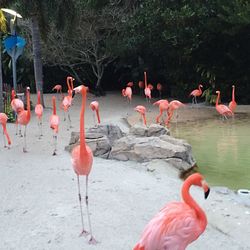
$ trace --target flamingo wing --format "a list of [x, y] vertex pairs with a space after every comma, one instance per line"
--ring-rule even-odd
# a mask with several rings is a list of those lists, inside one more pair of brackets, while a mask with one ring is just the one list
[[225, 105], [221, 105], [223, 104], [217, 106], [217, 108], [218, 112], [223, 115], [225, 115], [232, 116], [233, 114], [231, 110]]
[[199, 96], [200, 92], [198, 89], [196, 89], [192, 91], [189, 95], [190, 96]]
[[139, 247], [144, 247], [145, 250], [157, 249], [162, 250], [166, 249], [171, 250], [185, 250], [186, 246], [198, 238], [202, 231], [197, 218], [195, 211], [188, 206], [184, 203], [180, 202], [173, 202], [162, 209], [149, 223], [146, 227], [138, 244], [137, 243], [137, 249], [141, 249]]

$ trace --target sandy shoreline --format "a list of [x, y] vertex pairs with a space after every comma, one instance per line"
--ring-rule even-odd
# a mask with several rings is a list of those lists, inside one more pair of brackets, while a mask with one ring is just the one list
[[[71, 131], [79, 131], [80, 96], [77, 96], [72, 107], [71, 114], [73, 128], [70, 132], [66, 130], [66, 124], [63, 120], [63, 113], [59, 111], [61, 121], [59, 131], [58, 144], [58, 155], [53, 157], [52, 132], [49, 127], [49, 117], [51, 113], [51, 95], [46, 95], [46, 106], [43, 127], [44, 137], [39, 141], [37, 122], [33, 112], [31, 122], [28, 127], [27, 140], [29, 152], [25, 155], [22, 151], [23, 138], [15, 137], [15, 124], [9, 124], [8, 129], [13, 142], [11, 149], [7, 150], [0, 147], [1, 168], [0, 173], [0, 195], [1, 199], [0, 230], [0, 249], [64, 249], [129, 250], [135, 245], [145, 225], [160, 208], [172, 200], [180, 200], [180, 190], [182, 182], [178, 177], [177, 171], [162, 161], [153, 161], [149, 163], [122, 162], [97, 158], [94, 159], [93, 169], [90, 175], [89, 198], [91, 215], [94, 235], [100, 243], [95, 246], [88, 245], [86, 239], [78, 237], [81, 227], [78, 203], [76, 177], [71, 167], [70, 156], [63, 148], [69, 143]], [[208, 226], [204, 234], [187, 249], [227, 249], [231, 250], [250, 249], [249, 237], [250, 233], [250, 206], [242, 205], [234, 193], [229, 190], [212, 187], [210, 197], [205, 201], [199, 189], [192, 189], [192, 193], [207, 213], [208, 221]], [[133, 99], [131, 107], [128, 106], [119, 93], [108, 93], [106, 97], [100, 97], [88, 96], [88, 104], [94, 99], [99, 101], [101, 118], [104, 123], [116, 123], [126, 132], [129, 128], [122, 118], [128, 112], [130, 117], [138, 119], [139, 115], [131, 109], [139, 104], [145, 104], [145, 100], [138, 96]], [[93, 126], [92, 112], [88, 108], [85, 116], [87, 126]], [[239, 106], [239, 112], [249, 112], [249, 106]], [[32, 96], [33, 103], [36, 103], [35, 96]], [[151, 112], [153, 121], [154, 107]], [[210, 110], [212, 117], [215, 109]], [[192, 117], [186, 113], [188, 120]], [[84, 179], [82, 179], [82, 187], [84, 187]], [[146, 169], [156, 169], [152, 172]], [[88, 220], [85, 216], [85, 225]], [[198, 108], [202, 112], [203, 108]]]

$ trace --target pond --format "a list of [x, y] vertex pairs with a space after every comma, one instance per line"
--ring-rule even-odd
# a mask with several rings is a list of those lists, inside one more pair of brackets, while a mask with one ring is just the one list
[[221, 186], [226, 186], [235, 190], [243, 188], [250, 189], [250, 116], [246, 114], [236, 114], [234, 119], [231, 119], [224, 121], [220, 119], [214, 119], [202, 120], [194, 122], [180, 123], [172, 123], [170, 130], [173, 137], [184, 139], [192, 145], [193, 154], [197, 162], [200, 171], [205, 177], [207, 181], [210, 185]]

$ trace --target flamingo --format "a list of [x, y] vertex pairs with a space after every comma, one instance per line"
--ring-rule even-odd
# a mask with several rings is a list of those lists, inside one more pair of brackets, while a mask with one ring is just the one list
[[202, 95], [202, 90], [200, 89], [204, 87], [203, 86], [202, 84], [199, 84], [198, 89], [193, 90], [189, 95], [189, 96], [193, 96], [192, 100], [192, 104], [196, 103], [197, 105], [197, 99], [195, 98]]
[[128, 82], [127, 85], [127, 87], [131, 87], [132, 89], [133, 85], [133, 82]]
[[[166, 125], [168, 125], [173, 115], [174, 111], [180, 108], [180, 107], [184, 107], [186, 105], [181, 102], [177, 100], [174, 100], [169, 103], [168, 114], [168, 118], [166, 122]], [[178, 119], [178, 114], [177, 117]]]
[[129, 105], [131, 103], [132, 99], [132, 88], [130, 87], [126, 87], [125, 92], [126, 93], [124, 93], [127, 98]]
[[139, 81], [138, 84], [140, 91], [140, 95], [142, 95], [144, 87], [144, 82], [143, 81]]
[[233, 116], [233, 112], [225, 105], [221, 104], [220, 105], [218, 104], [220, 97], [220, 91], [216, 91], [217, 96], [216, 103], [216, 109], [219, 114], [222, 115], [223, 118], [227, 119], [227, 116]]
[[42, 135], [42, 120], [43, 110], [43, 106], [41, 105], [40, 92], [41, 91], [38, 91], [37, 96], [37, 103], [35, 107], [35, 113], [37, 117], [38, 121], [38, 126], [40, 130], [40, 134], [39, 139]]
[[7, 122], [8, 118], [6, 114], [4, 113], [0, 113], [0, 124], [2, 125], [3, 131], [4, 146], [5, 148], [7, 147], [6, 144], [4, 135], [6, 136], [8, 143], [8, 148], [10, 147], [11, 143], [11, 141], [8, 133], [6, 127]]
[[53, 129], [54, 133], [53, 135], [54, 149], [53, 156], [56, 155], [57, 147], [57, 137], [59, 126], [59, 117], [56, 113], [56, 99], [54, 95], [52, 98], [53, 112], [51, 116], [50, 117], [50, 128]]
[[[62, 87], [62, 85], [56, 84], [58, 85], [55, 85], [52, 89], [52, 91], [56, 90], [57, 94], [59, 94], [60, 93], [62, 97], [63, 100]], [[58, 96], [59, 95], [57, 95], [57, 96]]]
[[68, 96], [65, 96], [63, 99], [61, 106], [63, 108], [64, 112], [64, 121], [66, 120], [65, 115], [66, 111], [68, 115], [68, 126], [67, 130], [68, 130], [72, 127], [71, 124], [71, 120], [69, 110], [70, 106], [71, 108], [72, 102], [72, 98], [73, 84], [74, 78], [72, 77], [67, 77], [67, 78], [66, 82], [67, 80], [68, 92]]
[[144, 78], [145, 86], [144, 93], [146, 97], [146, 101], [149, 101], [150, 104], [151, 96], [151, 89], [147, 84], [147, 74], [148, 73], [144, 72]]
[[[92, 110], [93, 111], [97, 112], [96, 113], [97, 118], [98, 122], [98, 124], [100, 124], [100, 120], [99, 109], [99, 103], [96, 101], [94, 101], [90, 103], [90, 107]], [[94, 122], [95, 120], [95, 115], [94, 117]]]
[[[11, 105], [12, 109], [15, 113], [16, 125], [16, 136], [18, 133], [18, 124], [17, 115], [20, 111], [24, 110], [24, 105], [22, 101], [16, 97], [15, 90], [12, 90], [11, 95]], [[21, 128], [20, 126], [19, 135], [22, 136], [21, 133]]]
[[18, 122], [19, 124], [24, 126], [25, 127], [24, 132], [24, 143], [23, 152], [27, 152], [26, 135], [27, 125], [29, 124], [31, 116], [30, 107], [30, 89], [28, 86], [26, 89], [27, 106], [27, 110], [23, 110], [18, 113], [18, 118], [17, 116]]
[[145, 126], [146, 124], [146, 118], [145, 114], [146, 112], [146, 108], [144, 106], [140, 105], [136, 106], [136, 108], [134, 110], [140, 113], [143, 119], [143, 122]]
[[161, 122], [159, 120], [165, 110], [167, 113], [167, 111], [169, 107], [169, 102], [166, 100], [160, 99], [162, 100], [160, 100], [152, 104], [154, 105], [158, 105], [159, 107], [159, 114], [156, 118], [156, 123], [157, 123]]
[[162, 84], [160, 83], [158, 83], [156, 87], [159, 93], [159, 98], [161, 98], [162, 92]]
[[232, 100], [229, 104], [229, 109], [234, 113], [236, 109], [237, 105], [236, 101], [235, 100], [235, 87], [236, 86], [232, 85]]
[[188, 245], [195, 240], [205, 231], [207, 224], [207, 220], [205, 212], [203, 211], [191, 196], [189, 192], [191, 186], [193, 185], [198, 186], [203, 188], [205, 196], [205, 200], [208, 196], [210, 190], [202, 175], [198, 173], [190, 175], [184, 182], [181, 190], [183, 202], [173, 202], [168, 204], [160, 210], [160, 211], [146, 226], [139, 241], [133, 249], [134, 250], [163, 250], [167, 249], [174, 250], [185, 250]]
[[86, 99], [87, 90], [88, 88], [83, 85], [79, 85], [81, 86], [74, 88], [75, 93], [81, 93], [82, 95], [82, 104], [80, 116], [80, 145], [78, 145], [72, 150], [71, 159], [74, 171], [77, 174], [78, 193], [80, 208], [82, 227], [82, 231], [80, 235], [88, 235], [88, 233], [84, 228], [82, 208], [80, 186], [79, 175], [83, 175], [86, 176], [86, 185], [85, 202], [87, 210], [87, 214], [90, 231], [90, 235], [89, 244], [96, 244], [97, 242], [93, 236], [92, 231], [90, 218], [88, 204], [88, 177], [91, 171], [93, 162], [93, 155], [92, 151], [88, 145], [86, 145], [85, 139], [84, 116], [85, 111]]

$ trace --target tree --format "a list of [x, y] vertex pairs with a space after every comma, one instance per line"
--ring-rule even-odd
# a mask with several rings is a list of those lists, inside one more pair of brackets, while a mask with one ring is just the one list
[[2, 11], [0, 9], [0, 112], [2, 112], [4, 111], [3, 96], [3, 85], [2, 68], [2, 33], [5, 33], [6, 31], [6, 20]]

